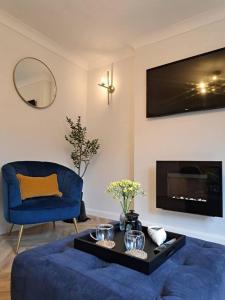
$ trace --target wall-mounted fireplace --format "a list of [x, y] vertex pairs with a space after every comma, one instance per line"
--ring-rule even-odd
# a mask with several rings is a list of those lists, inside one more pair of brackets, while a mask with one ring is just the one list
[[218, 161], [157, 161], [156, 165], [157, 173], [156, 180], [157, 178], [156, 204], [157, 208], [160, 208], [168, 210], [184, 212], [212, 216], [223, 217], [222, 179], [222, 162]]

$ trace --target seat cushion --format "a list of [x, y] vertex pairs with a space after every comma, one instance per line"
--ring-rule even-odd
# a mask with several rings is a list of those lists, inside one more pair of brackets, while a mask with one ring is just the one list
[[31, 198], [25, 201], [23, 201], [21, 205], [10, 209], [10, 216], [14, 223], [15, 224], [32, 224], [60, 220], [73, 218], [79, 216], [79, 206], [74, 204], [74, 202], [69, 199], [65, 197], [50, 196], [48, 197], [39, 197]]
[[146, 275], [120, 265], [106, 262], [90, 254], [73, 249], [73, 242], [74, 236], [43, 246], [26, 251], [18, 255], [14, 261], [12, 271], [12, 300], [59, 300], [63, 299], [70, 300], [98, 300], [102, 299], [107, 300], [123, 300], [127, 299], [150, 300], [224, 300], [225, 290], [225, 246], [220, 245], [191, 238], [187, 238], [185, 246], [178, 251], [150, 275]]

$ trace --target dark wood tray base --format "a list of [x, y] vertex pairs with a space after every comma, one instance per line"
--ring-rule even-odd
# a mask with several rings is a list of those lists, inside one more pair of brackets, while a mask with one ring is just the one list
[[[154, 251], [157, 246], [150, 238], [147, 232], [147, 227], [143, 226], [142, 230], [145, 235], [145, 246], [144, 251], [147, 252], [148, 256], [146, 260], [144, 260], [124, 254], [126, 250], [124, 242], [124, 232], [120, 231], [119, 224], [114, 224], [114, 228], [115, 232], [114, 236], [115, 246], [113, 249], [109, 249], [96, 245], [96, 241], [91, 238], [89, 234], [85, 234], [74, 239], [74, 248], [78, 249], [83, 251], [94, 255], [108, 262], [120, 264], [146, 274], [150, 274], [152, 272], [168, 259], [172, 255], [179, 249], [185, 245], [185, 237], [186, 236], [170, 232], [167, 232], [167, 241], [176, 238], [176, 242], [175, 242], [166, 249], [156, 254]], [[93, 229], [93, 233], [95, 232]]]

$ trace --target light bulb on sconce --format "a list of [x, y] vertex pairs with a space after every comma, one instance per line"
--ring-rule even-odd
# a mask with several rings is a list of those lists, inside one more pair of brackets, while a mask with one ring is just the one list
[[106, 78], [104, 77], [102, 77], [99, 85], [104, 87], [105, 85], [106, 87]]
[[111, 66], [111, 70], [109, 71], [107, 71], [107, 78], [102, 77], [101, 79], [101, 83], [97, 84], [100, 86], [107, 89], [107, 93], [108, 105], [110, 104], [110, 94], [112, 98], [112, 94], [115, 90], [115, 87], [113, 85], [113, 63]]

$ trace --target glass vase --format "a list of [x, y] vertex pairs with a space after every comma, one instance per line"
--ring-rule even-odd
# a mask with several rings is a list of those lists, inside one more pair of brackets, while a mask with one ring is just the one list
[[126, 217], [123, 211], [120, 215], [120, 230], [123, 231], [125, 230], [125, 225]]

